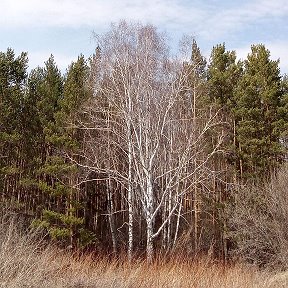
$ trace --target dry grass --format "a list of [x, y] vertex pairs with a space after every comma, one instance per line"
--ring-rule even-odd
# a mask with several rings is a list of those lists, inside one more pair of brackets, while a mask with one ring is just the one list
[[77, 257], [51, 246], [43, 247], [44, 242], [38, 241], [34, 234], [25, 232], [21, 234], [18, 226], [11, 217], [2, 217], [0, 225], [0, 287], [11, 288], [40, 287], [68, 287], [72, 288], [89, 287], [124, 287], [170, 287], [225, 288], [246, 288], [273, 288], [288, 287], [288, 274], [282, 273], [277, 275], [266, 272], [261, 272], [254, 268], [237, 265], [224, 268], [224, 266], [210, 261], [204, 258], [198, 261], [190, 262], [180, 257], [176, 259], [164, 262], [159, 260], [149, 266], [143, 261], [137, 261], [130, 266], [126, 261], [102, 259], [94, 259], [90, 256]]

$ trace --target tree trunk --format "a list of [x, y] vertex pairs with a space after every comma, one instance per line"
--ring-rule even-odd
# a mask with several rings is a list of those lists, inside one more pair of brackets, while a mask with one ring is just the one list
[[150, 263], [153, 261], [154, 254], [153, 237], [154, 224], [153, 213], [153, 191], [151, 175], [148, 171], [147, 175], [146, 183], [147, 187], [147, 192], [146, 199], [147, 203], [146, 211], [147, 235], [147, 243], [146, 248], [147, 258], [147, 262]]
[[128, 206], [128, 261], [130, 262], [132, 261], [133, 253], [133, 199], [132, 192], [133, 194], [132, 179], [132, 152], [133, 146], [132, 148], [131, 122], [132, 106], [132, 102], [130, 96], [128, 99], [128, 117], [127, 122], [128, 154]]
[[111, 190], [112, 189], [111, 184], [111, 180], [109, 175], [109, 177], [107, 185], [107, 192], [108, 210], [108, 217], [110, 229], [112, 241], [113, 250], [113, 254], [116, 254], [117, 252], [117, 248], [116, 231], [114, 215], [114, 207]]
[[130, 263], [132, 261], [133, 253], [133, 208], [132, 189], [132, 158], [131, 143], [129, 143], [129, 149], [128, 154], [129, 152], [128, 159], [128, 206], [128, 259]]
[[153, 221], [151, 217], [147, 217], [146, 221], [147, 225], [147, 242], [146, 246], [147, 260], [148, 264], [152, 263], [154, 255], [154, 251], [153, 240], [152, 235], [153, 237]]

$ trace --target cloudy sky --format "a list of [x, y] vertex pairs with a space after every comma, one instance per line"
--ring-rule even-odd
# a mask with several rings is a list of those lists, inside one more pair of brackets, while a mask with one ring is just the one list
[[195, 37], [204, 55], [208, 56], [213, 45], [225, 42], [228, 50], [235, 49], [240, 58], [245, 58], [252, 44], [263, 43], [270, 50], [273, 59], [280, 59], [281, 73], [288, 73], [288, 0], [282, 0], [133, 0], [0, 0], [1, 13], [0, 24], [0, 51], [4, 51], [9, 47], [13, 48], [15, 52], [28, 51], [31, 69], [38, 65], [42, 66], [51, 53], [55, 56], [56, 62], [63, 71], [81, 53], [87, 57], [93, 53], [96, 45], [92, 38], [92, 31], [100, 34], [108, 30], [111, 22], [116, 22], [122, 19], [154, 24], [161, 31], [165, 31], [170, 38], [171, 46], [175, 46], [184, 34]]

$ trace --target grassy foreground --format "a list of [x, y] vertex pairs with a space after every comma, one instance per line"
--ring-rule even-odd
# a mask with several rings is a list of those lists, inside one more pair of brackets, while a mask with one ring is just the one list
[[89, 256], [78, 257], [67, 252], [59, 250], [52, 246], [46, 246], [37, 241], [35, 235], [28, 233], [20, 233], [15, 221], [9, 217], [2, 217], [0, 225], [0, 287], [10, 288], [38, 287], [49, 287], [53, 288], [62, 287], [72, 287], [76, 288], [85, 287], [124, 287], [170, 287], [225, 288], [241, 288], [245, 287], [254, 288], [275, 288], [288, 287], [288, 274], [283, 273], [261, 272], [254, 268], [237, 265], [226, 267], [204, 259], [192, 262], [180, 258], [164, 262], [160, 260], [149, 266], [143, 261], [137, 261], [130, 266], [126, 261], [102, 259], [93, 259]]

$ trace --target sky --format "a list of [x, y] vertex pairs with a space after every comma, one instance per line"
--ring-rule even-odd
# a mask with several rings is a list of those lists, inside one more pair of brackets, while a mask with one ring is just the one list
[[227, 50], [235, 50], [239, 58], [245, 59], [250, 50], [252, 44], [262, 43], [269, 49], [273, 60], [280, 58], [281, 74], [288, 73], [288, 0], [282, 0], [132, 0], [0, 0], [1, 13], [0, 22], [0, 51], [5, 51], [10, 46], [17, 55], [23, 51], [28, 51], [30, 69], [40, 66], [53, 54], [60, 69], [64, 71], [72, 61], [76, 61], [81, 52], [87, 58], [94, 52], [97, 45], [92, 37], [93, 33], [101, 34], [108, 31], [111, 23], [123, 20], [153, 24], [162, 32], [167, 33], [172, 49], [175, 47], [184, 34], [195, 38], [203, 54], [208, 58], [213, 46], [220, 43], [225, 43]]

